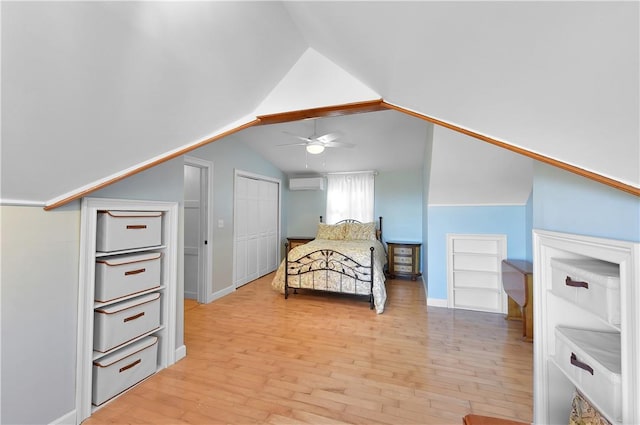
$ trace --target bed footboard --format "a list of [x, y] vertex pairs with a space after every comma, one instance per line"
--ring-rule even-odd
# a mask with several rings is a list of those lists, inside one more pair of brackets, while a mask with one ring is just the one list
[[[374, 282], [374, 247], [370, 247], [369, 264], [362, 264], [352, 258], [337, 251], [329, 249], [320, 249], [297, 258], [290, 259], [288, 254], [286, 257], [284, 287], [284, 297], [288, 298], [290, 289], [305, 289], [335, 292], [356, 295], [368, 296], [370, 309], [374, 308], [373, 286]], [[357, 291], [358, 282], [365, 283], [368, 290], [365, 294]], [[300, 283], [304, 275], [307, 280], [308, 284], [303, 287]]]

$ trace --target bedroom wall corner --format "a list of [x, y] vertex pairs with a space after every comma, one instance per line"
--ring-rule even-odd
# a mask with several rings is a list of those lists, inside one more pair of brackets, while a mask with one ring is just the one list
[[24, 424], [53, 422], [75, 410], [76, 349], [80, 214], [79, 201], [47, 213], [41, 207], [0, 206], [1, 246], [1, 308], [1, 375], [0, 423]]

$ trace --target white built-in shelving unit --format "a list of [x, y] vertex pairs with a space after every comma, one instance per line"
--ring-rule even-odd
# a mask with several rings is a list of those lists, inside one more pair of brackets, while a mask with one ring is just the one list
[[[94, 385], [92, 371], [93, 363], [150, 335], [157, 337], [157, 371], [175, 363], [176, 310], [177, 288], [178, 204], [173, 202], [126, 200], [119, 199], [83, 198], [81, 210], [81, 233], [78, 310], [77, 380], [76, 385], [76, 423], [80, 423], [104, 404], [98, 407], [92, 405], [92, 389]], [[94, 311], [130, 299], [153, 293], [159, 294], [160, 304], [160, 326], [106, 352], [94, 351]], [[107, 302], [95, 302], [96, 261], [104, 257], [112, 258], [135, 253], [160, 253], [160, 279], [159, 286]], [[161, 243], [156, 246], [109, 252], [96, 252], [97, 229], [98, 215], [100, 211], [125, 211], [161, 213]]]
[[[576, 389], [582, 393], [594, 407], [613, 424], [640, 424], [640, 418], [640, 255], [640, 243], [539, 230], [533, 230], [534, 260], [534, 423], [540, 425], [567, 424], [570, 416], [572, 400]], [[614, 324], [594, 312], [598, 308], [588, 308], [561, 295], [553, 286], [553, 273], [557, 274], [558, 260], [565, 263], [578, 261], [603, 262], [612, 266], [619, 277], [619, 295], [620, 323]], [[585, 382], [568, 373], [560, 364], [564, 360], [556, 334], [557, 327], [577, 329], [584, 332], [619, 336], [620, 345], [612, 344], [603, 338], [597, 341], [597, 350], [614, 359], [620, 366], [620, 388], [605, 388], [591, 396]], [[621, 407], [619, 418], [611, 414], [611, 408], [601, 401], [603, 393], [606, 397], [620, 393]], [[588, 375], [589, 379], [602, 379], [596, 375]], [[604, 297], [594, 302], [605, 303]]]
[[502, 286], [501, 271], [502, 260], [506, 258], [507, 246], [507, 235], [493, 234], [447, 234], [447, 241], [448, 307], [491, 312], [506, 313], [507, 299]]

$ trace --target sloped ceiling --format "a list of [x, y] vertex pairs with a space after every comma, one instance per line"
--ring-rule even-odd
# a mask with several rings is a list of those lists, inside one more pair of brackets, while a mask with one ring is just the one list
[[627, 183], [640, 187], [638, 48], [638, 3], [630, 2], [423, 2], [2, 2], [2, 198], [35, 203], [44, 201], [207, 137], [234, 122], [245, 122], [310, 46], [388, 101]]
[[201, 139], [252, 112], [308, 47], [280, 2], [144, 2], [2, 2], [2, 199], [45, 201], [179, 147]]
[[390, 2], [286, 2], [285, 6], [308, 44], [382, 95], [387, 101], [476, 131], [527, 149], [638, 187], [640, 180], [639, 2], [596, 2], [442, 1]]

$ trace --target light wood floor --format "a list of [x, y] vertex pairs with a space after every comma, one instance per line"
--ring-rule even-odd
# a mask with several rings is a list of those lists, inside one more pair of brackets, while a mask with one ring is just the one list
[[287, 301], [270, 287], [272, 275], [268, 275], [209, 305], [200, 305], [192, 301], [185, 301], [185, 339], [187, 358], [160, 372], [99, 410], [83, 423], [224, 424], [266, 423], [271, 424], [461, 424], [464, 414], [473, 413], [531, 422], [532, 418], [532, 343], [521, 342], [522, 323], [507, 321], [500, 315], [426, 306], [422, 282], [387, 280], [388, 300], [385, 312], [377, 316], [364, 301], [328, 294], [309, 293], [293, 295]]

